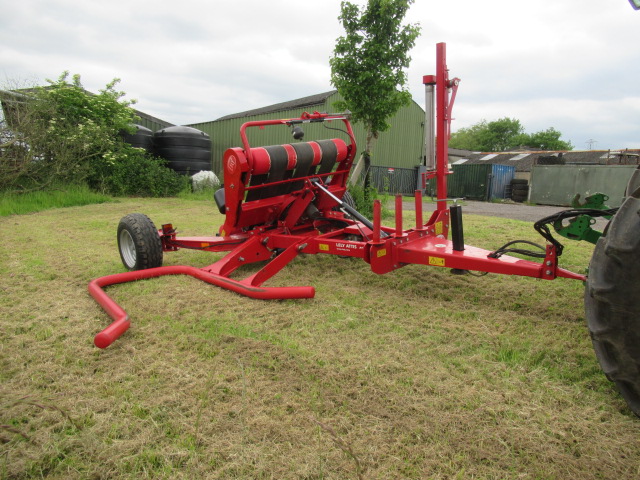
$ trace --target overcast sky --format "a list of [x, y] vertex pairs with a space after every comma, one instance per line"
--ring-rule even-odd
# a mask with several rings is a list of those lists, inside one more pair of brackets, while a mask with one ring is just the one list
[[[150, 0], [13, 0], [2, 0], [0, 23], [0, 86], [44, 84], [45, 78], [56, 79], [64, 69], [81, 75], [84, 88], [96, 92], [115, 77], [122, 79], [119, 88], [138, 101], [136, 108], [177, 125], [208, 121], [230, 114], [331, 90], [329, 60], [337, 37], [344, 33], [338, 19], [341, 3], [337, 0]], [[435, 73], [435, 43], [446, 42], [450, 75], [462, 78], [454, 108], [453, 131], [485, 119], [489, 121], [507, 117], [519, 119], [529, 134], [553, 126], [577, 149], [598, 149], [640, 148], [640, 11], [633, 10], [627, 0], [439, 0], [417, 0], [408, 13], [407, 22], [420, 24], [423, 32], [411, 54], [408, 85], [417, 104], [424, 105], [423, 75]], [[354, 0], [362, 6], [366, 0]]]

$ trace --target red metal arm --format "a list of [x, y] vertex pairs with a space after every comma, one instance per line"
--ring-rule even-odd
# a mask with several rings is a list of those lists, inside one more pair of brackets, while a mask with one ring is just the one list
[[109, 326], [96, 335], [93, 343], [100, 348], [105, 348], [111, 344], [129, 328], [130, 322], [127, 314], [102, 288], [117, 284], [169, 275], [188, 275], [203, 281], [255, 299], [280, 299], [313, 298], [316, 290], [311, 286], [295, 287], [261, 287], [238, 281], [194, 267], [186, 266], [167, 266], [155, 268], [128, 272], [106, 276], [92, 281], [88, 286], [89, 292], [96, 301], [100, 304], [113, 320]]
[[260, 127], [276, 125], [291, 125], [299, 123], [307, 123], [328, 121], [335, 120], [340, 120], [344, 122], [349, 137], [352, 145], [356, 145], [355, 138], [351, 125], [348, 119], [345, 115], [335, 114], [325, 114], [317, 112], [311, 114], [304, 112], [299, 119], [274, 119], [245, 122], [240, 129], [240, 135], [244, 151], [248, 160], [250, 168], [253, 167], [251, 147], [246, 134], [246, 129], [253, 127]]

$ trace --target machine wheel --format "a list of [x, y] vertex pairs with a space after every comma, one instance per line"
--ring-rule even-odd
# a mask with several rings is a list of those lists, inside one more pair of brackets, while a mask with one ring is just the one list
[[346, 191], [343, 196], [341, 200], [349, 206], [355, 209], [356, 207], [355, 201], [350, 193], [351, 192]]
[[586, 317], [597, 359], [608, 379], [614, 382], [633, 413], [640, 416], [640, 297], [638, 293], [640, 286], [640, 190], [636, 190], [633, 195], [628, 197], [618, 211], [597, 243], [590, 264], [585, 293], [585, 305]]
[[[354, 200], [351, 194], [347, 191], [345, 191], [342, 197], [342, 199], [343, 203], [355, 209], [356, 209], [356, 205]], [[332, 208], [333, 211], [340, 211], [340, 207], [337, 205]]]
[[129, 270], [140, 270], [162, 266], [163, 256], [162, 242], [157, 230], [153, 223], [146, 215], [135, 213], [127, 215], [121, 219], [118, 226], [117, 235], [118, 247], [121, 259], [125, 267]]

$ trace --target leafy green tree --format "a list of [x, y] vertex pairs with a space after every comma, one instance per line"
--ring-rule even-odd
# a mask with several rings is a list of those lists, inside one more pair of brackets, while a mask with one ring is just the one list
[[489, 122], [486, 129], [480, 133], [480, 139], [483, 145], [491, 151], [503, 151], [515, 147], [517, 143], [523, 138], [524, 130], [518, 119], [504, 118]]
[[562, 133], [551, 127], [549, 128], [529, 135], [525, 145], [534, 148], [542, 150], [572, 150], [573, 146], [571, 142], [567, 142], [560, 139]]
[[[65, 72], [55, 81], [48, 80], [49, 86], [4, 93], [3, 106], [8, 111], [0, 135], [0, 189], [18, 191], [40, 190], [60, 184], [88, 182], [93, 189], [114, 194], [156, 195], [184, 187], [184, 181], [164, 165], [164, 160], [153, 158], [123, 142], [119, 132], [132, 131], [136, 116], [130, 101], [123, 100], [124, 93], [115, 89], [119, 80], [115, 79], [97, 94], [91, 94], [82, 87], [80, 76]], [[132, 179], [139, 181], [138, 186], [131, 185]]]
[[453, 133], [452, 132], [448, 147], [474, 151], [478, 150], [479, 140], [481, 133], [487, 129], [487, 120], [481, 120], [481, 121], [469, 127], [459, 129]]
[[449, 144], [450, 147], [475, 151], [492, 152], [504, 151], [523, 147], [526, 148], [546, 150], [571, 150], [573, 147], [570, 142], [566, 142], [560, 139], [561, 133], [552, 127], [532, 134], [526, 133], [519, 120], [505, 117], [501, 119], [489, 122], [483, 120], [467, 128], [462, 128], [452, 134]]
[[[363, 123], [366, 130], [366, 141], [359, 163], [364, 166], [367, 179], [369, 171], [371, 152], [378, 135], [390, 127], [386, 120], [394, 115], [400, 108], [409, 104], [411, 96], [406, 86], [406, 75], [404, 71], [409, 65], [411, 59], [408, 54], [420, 32], [419, 25], [401, 25], [406, 13], [414, 0], [368, 0], [367, 5], [361, 9], [356, 5], [348, 1], [341, 1], [341, 13], [339, 17], [346, 34], [338, 38], [334, 50], [334, 56], [330, 59], [331, 73], [331, 82], [345, 100], [336, 104], [336, 108], [350, 110], [354, 121]], [[358, 166], [353, 175], [357, 176]]]
[[457, 148], [480, 151], [503, 151], [510, 148], [523, 137], [524, 133], [524, 129], [517, 119], [504, 118], [490, 122], [483, 120], [467, 128], [462, 128], [452, 134], [449, 144], [451, 148]]
[[124, 93], [114, 90], [118, 80], [114, 80], [96, 95], [89, 94], [83, 88], [78, 74], [69, 79], [69, 72], [65, 72], [55, 81], [48, 80], [49, 86], [37, 87], [20, 93], [20, 102], [16, 107], [10, 121], [16, 143], [23, 145], [24, 157], [13, 173], [13, 179], [16, 187], [26, 189], [42, 189], [54, 183], [83, 181], [95, 165], [105, 161], [105, 157], [118, 147], [118, 131], [130, 128], [135, 118], [134, 110], [130, 106], [131, 102], [120, 100]]

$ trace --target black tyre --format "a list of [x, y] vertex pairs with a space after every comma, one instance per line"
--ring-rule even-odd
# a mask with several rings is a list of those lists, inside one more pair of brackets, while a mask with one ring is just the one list
[[526, 185], [528, 184], [528, 180], [526, 179], [515, 179], [515, 178], [510, 181], [511, 186], [512, 185]]
[[356, 205], [354, 200], [350, 192], [346, 191], [342, 197], [342, 201], [349, 206], [355, 209]]
[[514, 184], [512, 187], [512, 194], [524, 194], [528, 193], [529, 187], [528, 185], [524, 184]]
[[517, 194], [513, 193], [511, 198], [512, 198], [513, 201], [521, 203], [527, 200], [527, 194]]
[[162, 243], [158, 232], [153, 223], [146, 215], [135, 213], [126, 216], [122, 218], [118, 226], [117, 234], [118, 248], [122, 262], [128, 270], [140, 270], [162, 266], [163, 255]]
[[631, 195], [640, 188], [640, 165], [633, 173], [627, 185], [625, 192], [625, 196]]
[[586, 319], [597, 358], [607, 378], [614, 383], [632, 411], [640, 417], [640, 294], [640, 278], [638, 274], [640, 270], [640, 190], [636, 190], [632, 196], [628, 197], [610, 223], [605, 233], [598, 241], [591, 259], [585, 293], [585, 305]]
[[[356, 205], [354, 200], [351, 194], [347, 191], [346, 190], [342, 197], [342, 199], [343, 203], [355, 209], [356, 209]], [[337, 205], [332, 208], [333, 211], [340, 211], [340, 207]]]

